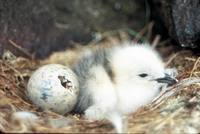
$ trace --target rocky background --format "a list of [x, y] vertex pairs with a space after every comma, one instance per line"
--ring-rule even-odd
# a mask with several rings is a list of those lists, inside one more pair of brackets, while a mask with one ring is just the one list
[[[200, 42], [200, 1], [196, 0], [183, 0], [185, 1], [179, 0], [171, 0], [173, 1], [167, 0], [161, 0], [163, 1], [157, 0], [149, 0], [150, 6], [151, 8], [152, 18], [156, 23], [156, 31], [160, 33], [161, 33], [161, 35], [167, 34], [166, 33], [170, 35], [171, 39], [175, 40], [180, 46], [190, 48], [197, 48]], [[163, 28], [160, 31], [159, 28]]]
[[[1, 55], [4, 48], [11, 50], [11, 51], [17, 55], [30, 56], [30, 55], [37, 58], [43, 58], [49, 55], [53, 51], [57, 51], [73, 47], [75, 43], [86, 44], [93, 39], [96, 38], [96, 34], [107, 31], [119, 29], [134, 28], [132, 29], [138, 30], [142, 28], [148, 19], [145, 12], [145, 1], [131, 0], [85, 0], [41, 0], [37, 1], [31, 0], [11, 0], [13, 1], [5, 0], [0, 0], [0, 43]], [[18, 46], [20, 46], [28, 52], [23, 53], [14, 47], [13, 48], [13, 43]]]
[[6, 48], [8, 49], [17, 55], [41, 59], [46, 57], [54, 51], [60, 51], [65, 49], [74, 47], [77, 44], [86, 45], [93, 40], [100, 38], [102, 33], [115, 30], [132, 30], [132, 33], [138, 33], [145, 25], [151, 21], [155, 24], [152, 33], [161, 35], [162, 39], [170, 38], [175, 45], [190, 48], [197, 48], [200, 40], [200, 4], [198, 0], [172, 0], [174, 1], [165, 0], [108, 0], [41, 0], [37, 1], [31, 0], [0, 0], [0, 56]]

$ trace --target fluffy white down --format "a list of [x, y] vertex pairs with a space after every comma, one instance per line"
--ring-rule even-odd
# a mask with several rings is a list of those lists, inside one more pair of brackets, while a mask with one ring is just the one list
[[[118, 98], [118, 104], [119, 108], [123, 114], [134, 112], [137, 108], [150, 102], [159, 92], [161, 85], [152, 79], [161, 78], [165, 76], [165, 72], [164, 65], [158, 54], [152, 49], [148, 46], [144, 45], [135, 45], [122, 47], [123, 48], [117, 48], [112, 55], [111, 64], [114, 71], [115, 77], [115, 87], [117, 92]], [[148, 74], [148, 76], [144, 78], [140, 78], [139, 74], [144, 74], [142, 73]]]
[[[159, 93], [162, 86], [166, 86], [166, 84], [161, 84], [155, 81], [155, 79], [165, 77], [165, 70], [164, 65], [160, 57], [157, 52], [153, 50], [150, 46], [146, 45], [133, 44], [127, 43], [125, 45], [113, 48], [113, 51], [111, 51], [111, 57], [109, 60], [112, 70], [114, 74], [114, 82], [109, 79], [109, 76], [105, 70], [102, 65], [97, 65], [91, 69], [91, 73], [95, 76], [89, 80], [88, 85], [90, 87], [92, 95], [94, 98], [94, 105], [88, 108], [85, 112], [86, 117], [90, 119], [97, 119], [106, 118], [112, 122], [116, 128], [117, 132], [123, 132], [122, 115], [131, 113], [137, 110], [141, 106], [145, 105], [151, 102]], [[140, 74], [147, 74], [147, 77], [140, 77]]]

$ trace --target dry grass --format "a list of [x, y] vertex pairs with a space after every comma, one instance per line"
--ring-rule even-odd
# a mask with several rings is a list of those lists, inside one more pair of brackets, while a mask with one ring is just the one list
[[[99, 42], [93, 41], [87, 48], [79, 47], [73, 50], [68, 50], [64, 52], [56, 52], [47, 59], [43, 61], [28, 60], [28, 59], [17, 57], [14, 58], [4, 57], [4, 60], [0, 60], [0, 130], [3, 132], [52, 132], [61, 133], [74, 132], [78, 133], [89, 132], [114, 132], [113, 128], [109, 122], [105, 121], [100, 121], [90, 122], [86, 120], [80, 115], [68, 114], [70, 115], [62, 116], [49, 111], [43, 111], [30, 103], [25, 95], [27, 81], [34, 70], [43, 64], [52, 63], [58, 63], [71, 66], [80, 56], [82, 51], [86, 51], [90, 48], [94, 48], [94, 43], [104, 47], [111, 44], [115, 44], [121, 40], [125, 40], [128, 39], [126, 32], [120, 32], [117, 37], [109, 36]], [[200, 77], [200, 68], [199, 57], [195, 56], [189, 51], [181, 51], [175, 52], [168, 49], [171, 45], [165, 47], [166, 42], [159, 42], [159, 38], [158, 36], [150, 42], [153, 42], [155, 48], [160, 48], [159, 50], [164, 57], [167, 67], [176, 67], [179, 73], [177, 78], [182, 82], [180, 85], [176, 85], [168, 90], [157, 99], [150, 104], [139, 109], [134, 113], [125, 117], [124, 116], [127, 128], [127, 132], [144, 133], [195, 133], [200, 132], [200, 89], [199, 80], [194, 83], [192, 77]], [[29, 126], [20, 122], [13, 122], [11, 114], [17, 111], [29, 111], [34, 113], [39, 117], [39, 121]], [[151, 30], [152, 24], [150, 24], [148, 28], [142, 30]], [[148, 39], [150, 37], [150, 32], [146, 31]], [[144, 35], [145, 31], [142, 31], [142, 36]], [[139, 34], [136, 39], [138, 41]], [[181, 80], [187, 79], [187, 81], [183, 81]]]

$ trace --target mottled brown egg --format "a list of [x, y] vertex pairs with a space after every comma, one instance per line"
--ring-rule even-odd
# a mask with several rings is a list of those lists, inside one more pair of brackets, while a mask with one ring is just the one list
[[50, 110], [60, 114], [64, 114], [70, 112], [74, 107], [77, 101], [77, 99], [79, 91], [79, 87], [77, 78], [73, 71], [69, 68], [65, 66], [58, 64], [49, 64], [41, 67], [34, 72], [30, 78], [28, 82], [27, 89], [27, 95], [32, 102], [40, 108]]

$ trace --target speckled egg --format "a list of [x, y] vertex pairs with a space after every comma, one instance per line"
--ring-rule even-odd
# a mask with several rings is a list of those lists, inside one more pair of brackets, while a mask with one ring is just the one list
[[79, 87], [77, 78], [73, 71], [67, 67], [59, 64], [49, 64], [41, 67], [34, 72], [30, 78], [28, 82], [27, 89], [27, 95], [32, 102], [39, 107], [43, 109], [47, 109], [55, 112], [60, 114], [64, 114], [70, 112], [76, 104], [79, 91]]

